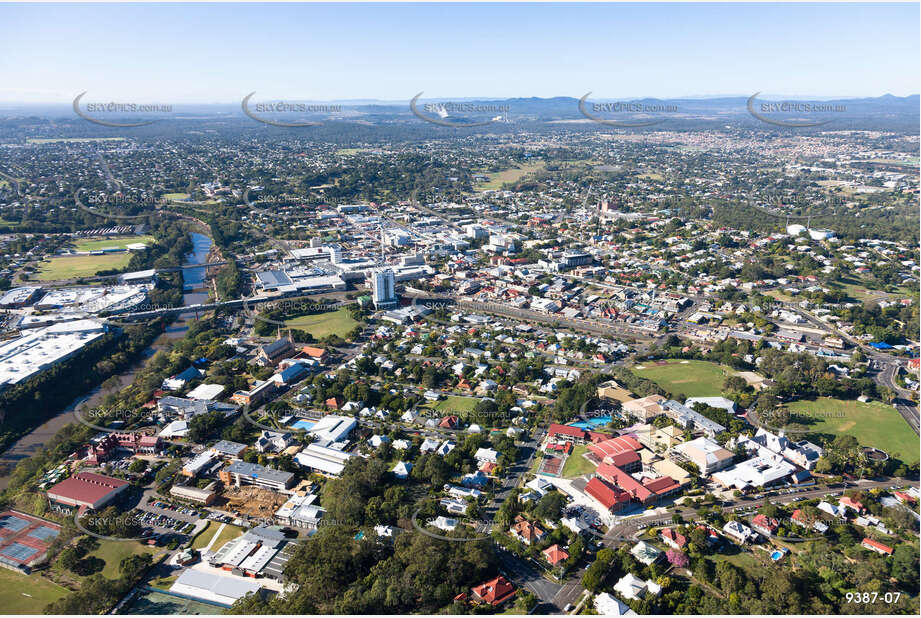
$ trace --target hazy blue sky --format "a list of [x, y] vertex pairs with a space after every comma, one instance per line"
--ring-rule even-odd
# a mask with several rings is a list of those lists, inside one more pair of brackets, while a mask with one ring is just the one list
[[906, 95], [919, 92], [919, 4], [866, 4], [700, 4], [548, 4], [386, 5], [380, 4], [18, 5], [0, 4], [0, 101], [68, 101], [86, 89], [88, 100], [130, 102], [235, 102], [253, 90], [260, 98], [350, 99], [363, 98], [406, 100], [423, 90], [426, 97], [580, 96], [592, 90], [592, 98], [767, 93], [789, 95], [848, 96]]

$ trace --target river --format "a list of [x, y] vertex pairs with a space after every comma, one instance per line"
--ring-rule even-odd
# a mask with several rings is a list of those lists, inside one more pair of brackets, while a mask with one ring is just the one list
[[[26, 435], [21, 438], [0, 456], [0, 492], [7, 488], [13, 468], [19, 461], [32, 456], [63, 427], [75, 421], [74, 412], [78, 406], [85, 404], [90, 408], [98, 404], [108, 392], [97, 386], [93, 390], [78, 397], [66, 408]], [[171, 340], [182, 338], [188, 329], [188, 321], [196, 317], [195, 311], [180, 315], [143, 353], [143, 358], [119, 376], [119, 389], [132, 383], [137, 372], [144, 367], [148, 359]], [[186, 306], [207, 302], [208, 298], [204, 268], [189, 268], [183, 270], [184, 291], [182, 303]], [[193, 245], [193, 251], [185, 256], [183, 265], [205, 263], [212, 244], [211, 238], [202, 234], [189, 232]]]

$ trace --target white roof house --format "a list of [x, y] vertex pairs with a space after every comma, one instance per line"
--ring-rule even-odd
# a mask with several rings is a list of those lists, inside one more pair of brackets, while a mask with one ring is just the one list
[[643, 580], [639, 578], [631, 573], [627, 573], [613, 586], [613, 590], [628, 600], [643, 599], [648, 593], [656, 597], [661, 591], [661, 587], [651, 580]]

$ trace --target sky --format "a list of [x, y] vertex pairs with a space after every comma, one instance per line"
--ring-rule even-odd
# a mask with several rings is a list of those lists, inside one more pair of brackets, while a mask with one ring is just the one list
[[917, 94], [919, 89], [919, 4], [854, 4], [298, 4], [134, 4], [0, 4], [0, 102], [67, 102], [87, 90], [87, 100], [144, 103], [230, 103], [256, 90], [259, 99], [345, 100], [362, 99], [405, 101], [424, 90], [427, 97], [580, 97], [591, 90], [593, 99], [611, 98], [770, 94], [790, 96], [845, 97]]

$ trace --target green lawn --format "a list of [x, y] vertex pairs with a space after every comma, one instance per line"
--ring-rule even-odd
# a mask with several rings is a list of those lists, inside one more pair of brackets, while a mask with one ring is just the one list
[[0, 567], [0, 607], [6, 615], [23, 614], [42, 614], [45, 607], [50, 603], [68, 595], [70, 591], [36, 574], [25, 575]]
[[788, 404], [788, 408], [793, 414], [792, 422], [802, 422], [817, 434], [829, 434], [833, 435], [846, 434], [854, 436], [862, 446], [872, 446], [880, 449], [910, 465], [919, 461], [919, 439], [895, 408], [880, 402], [872, 402], [864, 403], [853, 400], [848, 401], [830, 398], [819, 398], [813, 401], [799, 401]]
[[105, 540], [99, 539], [100, 547], [87, 555], [90, 556], [95, 556], [105, 561], [105, 566], [101, 572], [107, 579], [117, 579], [121, 575], [119, 566], [122, 559], [131, 555], [148, 553], [149, 554], [154, 554], [158, 552], [158, 548], [145, 545], [137, 541], [123, 541]]
[[126, 248], [127, 245], [137, 243], [143, 243], [151, 246], [155, 241], [154, 237], [149, 235], [143, 236], [120, 236], [104, 239], [91, 239], [81, 240], [74, 243], [76, 251], [92, 251], [115, 247], [122, 248]]
[[49, 261], [42, 261], [33, 276], [39, 280], [57, 280], [93, 276], [97, 271], [123, 268], [128, 265], [131, 255], [127, 253], [83, 256], [65, 256], [53, 258]]
[[[192, 541], [192, 548], [201, 550], [208, 546], [214, 536], [221, 525], [219, 522], [209, 521], [209, 526]], [[211, 546], [211, 551], [216, 551], [226, 542], [235, 538], [243, 533], [243, 529], [230, 524], [226, 524], [216, 541]]]
[[317, 340], [333, 334], [343, 338], [360, 323], [353, 319], [346, 308], [343, 307], [335, 311], [298, 317], [285, 321], [286, 326], [308, 332]]
[[162, 197], [167, 200], [185, 200], [190, 198], [190, 194], [186, 193], [165, 193]]
[[463, 416], [473, 411], [476, 405], [480, 400], [479, 398], [454, 396], [448, 395], [444, 400], [440, 400], [429, 405], [431, 409], [436, 410], [445, 414], [454, 414]]
[[242, 528], [230, 524], [226, 524], [223, 530], [220, 534], [215, 542], [211, 547], [211, 551], [215, 551], [222, 547], [225, 543], [242, 535], [244, 531]]
[[594, 471], [595, 465], [593, 464], [582, 455], [589, 451], [586, 445], [576, 445], [573, 450], [572, 454], [568, 457], [563, 467], [561, 474], [562, 478], [573, 478]]
[[193, 538], [191, 545], [192, 548], [197, 549], [203, 549], [210, 541], [220, 524], [210, 519], [207, 527]]
[[675, 360], [669, 360], [667, 365], [657, 365], [653, 362], [642, 362], [643, 369], [633, 368], [633, 372], [638, 376], [652, 380], [674, 395], [683, 394], [687, 397], [718, 396], [722, 393], [722, 386], [727, 376], [731, 375], [732, 369], [711, 362], [692, 360], [687, 361]]

